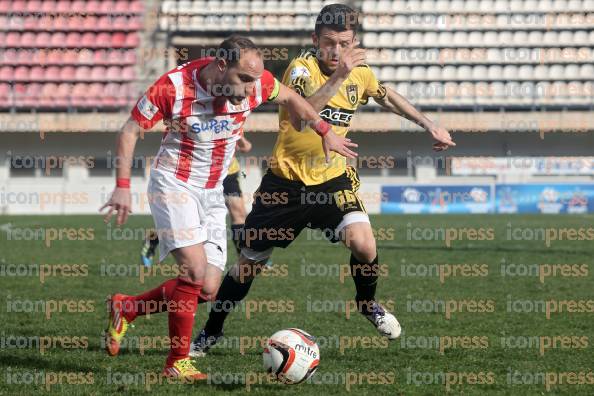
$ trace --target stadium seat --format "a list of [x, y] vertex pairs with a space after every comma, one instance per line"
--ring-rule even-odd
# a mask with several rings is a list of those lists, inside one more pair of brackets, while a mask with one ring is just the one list
[[45, 71], [42, 66], [37, 65], [30, 67], [29, 74], [29, 80], [32, 81], [43, 81], [45, 76]]
[[[60, 74], [59, 79], [62, 81], [72, 81], [79, 78], [78, 72], [77, 74], [78, 69], [73, 66], [62, 66], [60, 69]], [[84, 76], [79, 76], [83, 77], [84, 80]]]
[[45, 68], [44, 79], [47, 81], [56, 81], [60, 80], [60, 68], [57, 66], [49, 66]]
[[14, 70], [14, 80], [17, 81], [29, 81], [29, 68], [26, 66], [17, 66]]

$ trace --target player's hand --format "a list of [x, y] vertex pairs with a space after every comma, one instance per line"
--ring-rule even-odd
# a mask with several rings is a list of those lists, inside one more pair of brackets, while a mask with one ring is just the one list
[[118, 212], [117, 213], [116, 220], [116, 224], [119, 226], [125, 224], [131, 211], [131, 193], [129, 188], [118, 188], [116, 187], [113, 192], [108, 202], [99, 209], [101, 213], [105, 208], [109, 208], [107, 213], [104, 218], [105, 223], [109, 223], [114, 211]]
[[237, 148], [240, 152], [245, 153], [246, 153], [252, 150], [252, 146], [251, 142], [244, 137], [242, 137], [237, 143]]
[[456, 146], [452, 139], [450, 134], [445, 128], [438, 126], [434, 126], [428, 129], [432, 136], [437, 142], [433, 144], [433, 151], [442, 151], [446, 150], [450, 147]]
[[326, 163], [330, 163], [330, 152], [333, 151], [348, 158], [353, 158], [357, 157], [357, 153], [348, 148], [351, 147], [358, 147], [358, 144], [352, 142], [350, 139], [336, 135], [331, 129], [323, 138], [322, 144], [325, 156]]
[[348, 77], [349, 73], [356, 67], [365, 63], [366, 57], [366, 53], [365, 49], [357, 48], [356, 45], [345, 51], [342, 55], [338, 61], [337, 68], [335, 72], [339, 76], [343, 78]]

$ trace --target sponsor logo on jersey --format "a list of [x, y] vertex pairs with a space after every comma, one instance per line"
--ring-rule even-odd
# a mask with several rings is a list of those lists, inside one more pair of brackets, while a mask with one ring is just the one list
[[353, 106], [357, 104], [359, 96], [358, 93], [358, 86], [355, 84], [350, 84], [346, 86], [346, 92], [349, 103]]
[[293, 80], [299, 77], [310, 77], [310, 73], [306, 67], [298, 66], [293, 68], [290, 75], [290, 79]]
[[319, 113], [320, 117], [332, 125], [344, 127], [349, 127], [354, 112], [355, 111], [341, 108], [335, 108], [327, 106]]
[[137, 105], [137, 109], [147, 120], [151, 120], [159, 110], [159, 108], [155, 105], [148, 99], [146, 95], [144, 95], [139, 101]]

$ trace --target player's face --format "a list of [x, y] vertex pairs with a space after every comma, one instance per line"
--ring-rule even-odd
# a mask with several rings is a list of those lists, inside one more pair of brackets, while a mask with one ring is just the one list
[[336, 70], [340, 58], [345, 51], [356, 45], [355, 32], [350, 30], [341, 32], [334, 31], [327, 28], [322, 28], [318, 37], [315, 33], [312, 36], [314, 45], [318, 51], [318, 60], [324, 65], [326, 69], [332, 72]]
[[225, 96], [233, 105], [238, 105], [247, 97], [254, 94], [256, 81], [262, 76], [264, 69], [264, 65], [261, 56], [255, 51], [242, 51], [240, 61], [232, 66], [226, 68], [223, 78], [223, 83], [225, 86]]

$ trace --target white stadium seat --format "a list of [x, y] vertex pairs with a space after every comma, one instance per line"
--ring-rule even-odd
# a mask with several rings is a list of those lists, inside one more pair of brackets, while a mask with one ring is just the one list
[[503, 66], [499, 65], [490, 65], [488, 68], [488, 80], [498, 80], [502, 79], [503, 75]]

